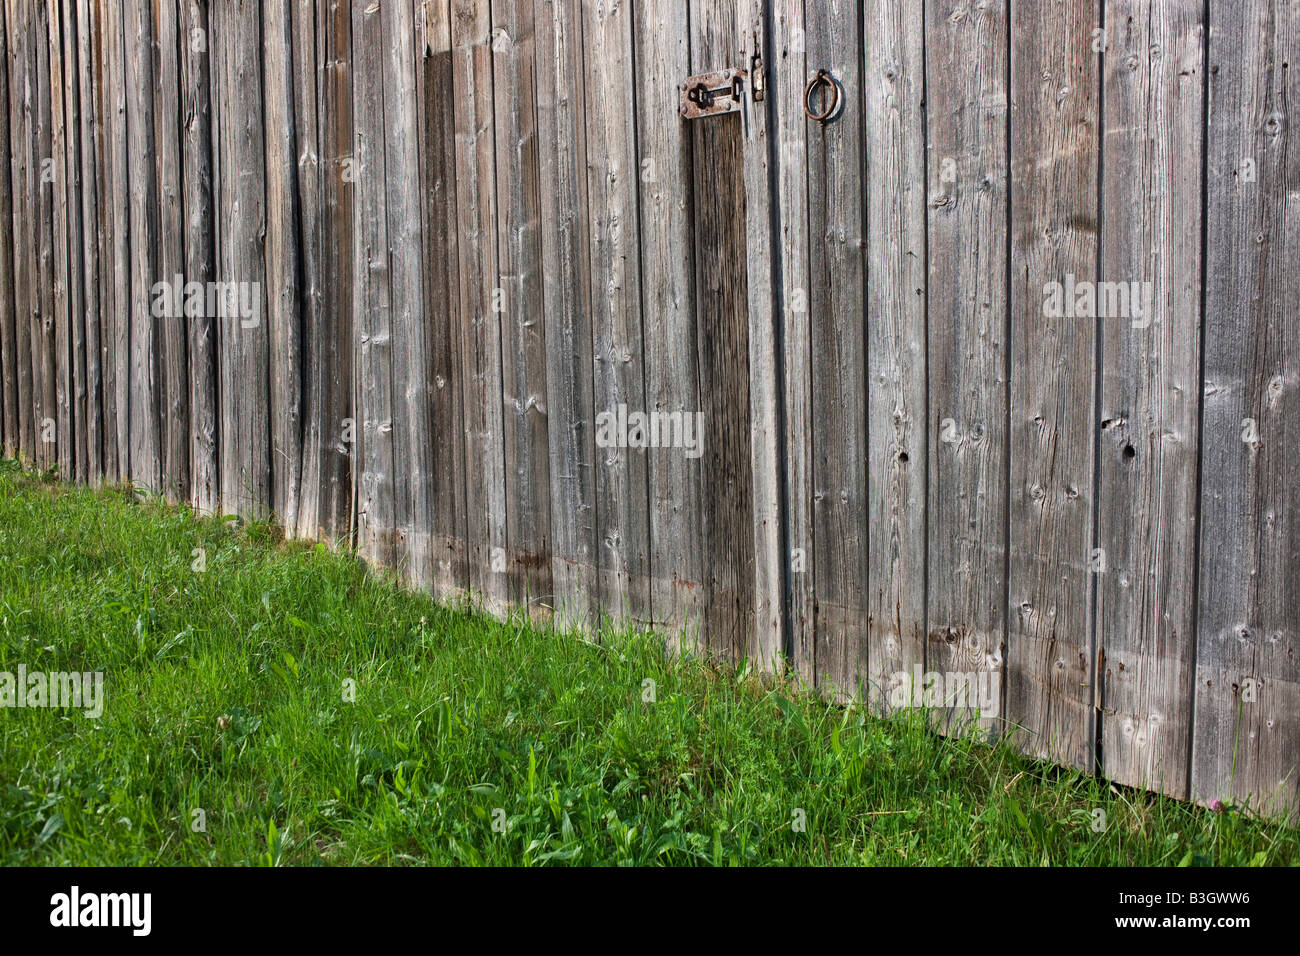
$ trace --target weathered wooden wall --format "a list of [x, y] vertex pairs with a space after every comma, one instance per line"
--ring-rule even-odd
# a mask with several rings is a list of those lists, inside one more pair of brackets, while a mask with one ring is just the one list
[[[1288, 110], [1300, 97], [1300, 6], [1292, 0], [888, 0], [105, 0], [6, 0], [0, 21], [0, 433], [4, 453], [87, 483], [128, 481], [207, 511], [277, 516], [290, 534], [343, 541], [444, 599], [472, 593], [498, 614], [514, 605], [569, 626], [658, 626], [673, 644], [787, 668], [826, 693], [886, 710], [911, 669], [996, 676], [999, 706], [981, 722], [1035, 755], [1178, 796], [1294, 813], [1300, 803], [1300, 484], [1300, 150]], [[726, 116], [685, 123], [677, 113], [678, 86], [689, 74], [751, 65], [764, 63], [768, 96]], [[703, 452], [601, 446], [596, 416], [618, 410], [704, 415]], [[1044, 285], [1078, 280], [1151, 283], [1151, 309], [1142, 319], [1048, 316]], [[154, 282], [240, 283], [256, 318], [151, 315]], [[844, 103], [830, 123], [804, 117], [803, 84], [821, 68], [840, 83]], [[937, 726], [959, 725], [968, 709], [939, 707]]]

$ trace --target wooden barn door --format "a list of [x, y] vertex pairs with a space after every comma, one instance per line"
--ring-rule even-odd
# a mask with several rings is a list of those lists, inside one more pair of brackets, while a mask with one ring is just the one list
[[775, 209], [781, 282], [787, 523], [790, 554], [790, 648], [800, 675], [835, 696], [883, 701], [897, 674], [925, 661], [926, 380], [925, 299], [926, 282], [922, 0], [868, 5], [841, 0], [812, 3], [778, 0], [773, 5], [774, 120], [779, 160]]
[[[767, 101], [761, 78], [766, 74], [767, 25], [761, 0], [683, 0], [637, 7], [635, 28], [638, 51], [638, 128], [647, 409], [660, 412], [703, 412], [704, 432], [700, 458], [655, 448], [648, 455], [653, 617], [716, 655], [734, 660], [748, 658], [770, 665], [782, 647], [782, 629], [776, 349]], [[744, 76], [726, 111], [688, 120], [680, 110], [682, 88], [688, 77], [726, 71]]]

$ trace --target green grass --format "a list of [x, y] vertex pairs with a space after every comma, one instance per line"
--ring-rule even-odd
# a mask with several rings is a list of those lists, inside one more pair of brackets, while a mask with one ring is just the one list
[[[0, 708], [0, 864], [480, 864], [1282, 864], [1299, 860], [1297, 832], [1229, 810], [1215, 813], [1030, 761], [1002, 747], [936, 737], [917, 714], [883, 721], [827, 704], [796, 688], [691, 660], [666, 659], [654, 637], [609, 634], [600, 643], [436, 605], [390, 584], [349, 557], [312, 544], [283, 543], [271, 526], [205, 519], [115, 490], [88, 493], [36, 478], [0, 463], [0, 671], [103, 671], [106, 707], [97, 721], [73, 710]], [[192, 570], [195, 548], [206, 551], [206, 571]], [[343, 699], [348, 678], [356, 682], [355, 703]], [[642, 700], [646, 680], [654, 681], [655, 701]], [[201, 808], [207, 830], [193, 829]]]

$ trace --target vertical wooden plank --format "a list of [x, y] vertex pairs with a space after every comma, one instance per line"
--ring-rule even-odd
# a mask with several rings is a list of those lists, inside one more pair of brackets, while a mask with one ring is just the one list
[[1097, 4], [1090, 1], [1072, 5], [1012, 4], [1012, 316], [1011, 461], [1009, 607], [1007, 718], [1016, 725], [1019, 744], [1031, 754], [1091, 771], [1095, 736], [1091, 596], [1088, 563], [1093, 545], [1094, 415], [1097, 325], [1095, 318], [1048, 317], [1045, 285], [1095, 280], [1097, 273], [1098, 191], [1098, 55], [1091, 49], [1093, 29], [1100, 25]]
[[[199, 283], [204, 289], [215, 278], [211, 114], [211, 77], [208, 0], [182, 0], [180, 9], [183, 136], [181, 144], [184, 191], [184, 246], [186, 283]], [[217, 456], [217, 340], [216, 319], [204, 309], [200, 315], [186, 317], [189, 382], [189, 422], [190, 502], [201, 514], [213, 514], [218, 507], [219, 475]]]
[[427, 333], [424, 309], [422, 229], [415, 65], [415, 23], [410, 3], [399, 0], [381, 6], [383, 38], [383, 102], [387, 236], [390, 263], [391, 355], [395, 500], [399, 556], [409, 583], [428, 590], [432, 580], [430, 536], [432, 531], [428, 478], [432, 470], [432, 438], [427, 380]]
[[20, 0], [15, 4], [7, 5], [5, 18], [9, 98], [7, 119], [11, 146], [9, 158], [12, 204], [12, 251], [7, 253], [12, 264], [14, 308], [11, 335], [12, 356], [7, 359], [7, 365], [12, 371], [12, 413], [16, 430], [11, 437], [6, 429], [6, 454], [25, 457], [30, 454], [31, 413], [29, 323], [31, 305], [30, 250], [33, 244], [30, 235], [32, 216], [29, 211], [30, 183], [30, 86], [27, 54], [30, 13], [30, 0]]
[[326, 260], [330, 280], [327, 289], [331, 334], [326, 342], [331, 370], [326, 405], [326, 449], [332, 453], [322, 456], [322, 479], [327, 525], [336, 536], [356, 533], [355, 491], [357, 471], [353, 341], [354, 261], [354, 233], [352, 225], [355, 203], [355, 186], [344, 171], [354, 171], [352, 95], [353, 62], [351, 24], [346, 4], [340, 0], [327, 6], [328, 19], [323, 19], [321, 34], [325, 39], [325, 77], [323, 83], [323, 139], [326, 149], [323, 184], [327, 217], [322, 243], [329, 251]]
[[[183, 282], [184, 238], [181, 204], [181, 113], [179, 99], [178, 23], [177, 4], [184, 0], [152, 0], [156, 53], [153, 65], [154, 99], [154, 134], [158, 216], [158, 243], [157, 278], [172, 288]], [[189, 501], [190, 450], [187, 324], [183, 314], [159, 320], [155, 331], [161, 392], [159, 397], [163, 488], [170, 501]]]
[[328, 427], [323, 412], [323, 385], [328, 368], [328, 353], [324, 341], [324, 310], [322, 230], [323, 170], [320, 161], [320, 111], [321, 44], [317, 34], [319, 17], [316, 4], [305, 0], [293, 0], [291, 7], [291, 68], [296, 172], [295, 177], [301, 263], [300, 290], [302, 315], [299, 364], [301, 377], [301, 446], [295, 460], [298, 473], [292, 483], [296, 491], [296, 521], [285, 525], [289, 534], [310, 538], [321, 538], [321, 467]]
[[776, 171], [773, 111], [768, 95], [771, 56], [769, 4], [762, 0], [749, 0], [741, 5], [737, 21], [740, 67], [752, 71], [743, 96], [742, 134], [743, 178], [746, 199], [745, 242], [750, 448], [750, 472], [752, 487], [753, 607], [752, 630], [744, 651], [769, 673], [780, 667], [785, 644], [785, 572], [782, 541], [781, 469], [780, 455], [782, 442], [779, 397], [779, 284], [774, 272], [779, 254], [774, 234], [778, 207], [772, 193], [772, 174]]
[[[654, 318], [644, 326], [647, 410], [670, 415], [693, 415], [703, 408], [695, 348], [685, 346], [696, 341], [691, 143], [690, 127], [678, 115], [679, 85], [691, 72], [688, 0], [673, 0], [664, 3], [635, 5], [635, 41], [641, 109], [636, 110], [640, 165], [640, 257], [642, 292], [646, 313]], [[690, 459], [680, 452], [669, 451], [648, 456], [651, 586], [650, 600], [656, 624], [664, 627], [671, 644], [701, 641], [705, 563], [700, 534], [706, 505], [702, 495], [703, 458]]]
[[45, 120], [48, 124], [49, 149], [43, 153], [43, 162], [48, 164], [42, 178], [48, 180], [51, 188], [50, 215], [42, 219], [41, 227], [48, 232], [52, 250], [52, 265], [53, 313], [45, 321], [53, 325], [53, 353], [42, 356], [54, 372], [54, 405], [47, 405], [47, 416], [55, 422], [54, 460], [62, 478], [72, 479], [74, 469], [74, 452], [72, 412], [71, 319], [71, 280], [69, 272], [69, 187], [67, 161], [63, 32], [61, 0], [45, 0], [45, 10], [47, 34], [48, 76], [49, 105]]
[[[323, 5], [301, 3], [295, 9], [295, 71], [304, 106], [298, 113], [298, 137], [304, 149], [311, 140], [310, 123], [319, 123], [319, 155], [315, 177], [310, 185], [303, 178], [304, 251], [309, 289], [320, 288], [307, 296], [308, 318], [303, 337], [303, 362], [307, 370], [300, 534], [336, 540], [350, 535], [352, 523], [354, 428], [349, 425], [352, 417], [353, 211], [352, 53], [350, 4], [335, 0]], [[306, 223], [312, 204], [306, 196], [317, 189], [320, 208], [315, 238]], [[317, 107], [310, 117], [305, 105], [309, 77], [315, 78]], [[314, 61], [309, 65], [313, 26], [309, 13], [316, 12]], [[311, 262], [319, 256], [319, 278], [313, 278]], [[299, 163], [305, 177], [306, 164]]]
[[35, 462], [42, 470], [58, 465], [58, 332], [57, 311], [63, 294], [57, 266], [55, 230], [56, 188], [61, 180], [54, 148], [51, 58], [51, 30], [49, 0], [37, 0], [34, 28], [36, 107], [34, 115], [35, 149], [33, 160], [36, 188], [35, 216], [36, 252], [36, 280], [39, 290], [38, 307], [33, 313], [30, 339], [35, 411]]
[[302, 453], [301, 397], [303, 320], [300, 218], [291, 0], [271, 0], [263, 5], [263, 68], [266, 140], [266, 266], [272, 409], [270, 419], [271, 463], [271, 508], [290, 534], [297, 527]]
[[15, 334], [16, 299], [14, 283], [16, 260], [19, 254], [14, 226], [15, 205], [13, 184], [16, 180], [11, 165], [15, 161], [11, 149], [11, 127], [9, 78], [12, 70], [8, 34], [10, 17], [5, 8], [0, 7], [0, 410], [0, 445], [6, 458], [16, 457], [18, 447], [18, 409], [17, 346]]
[[129, 300], [130, 350], [130, 401], [129, 406], [131, 481], [151, 492], [162, 493], [162, 441], [160, 404], [164, 387], [160, 379], [158, 329], [166, 320], [153, 317], [153, 286], [158, 277], [159, 218], [154, 159], [153, 34], [148, 0], [124, 0], [126, 111], [129, 206], [130, 295]]
[[[928, 241], [929, 518], [926, 670], [986, 674], [997, 708], [983, 707], [983, 730], [1000, 729], [1006, 643], [1008, 324], [1008, 28], [1009, 4], [1000, 0], [973, 7], [956, 0], [942, 0], [926, 6]], [[973, 706], [942, 710], [941, 728], [959, 730], [972, 716]]]
[[427, 326], [426, 384], [429, 397], [432, 456], [430, 478], [432, 593], [440, 600], [454, 600], [463, 595], [468, 583], [465, 504], [465, 442], [464, 393], [459, 306], [455, 116], [450, 0], [413, 0], [420, 25], [421, 47], [415, 51], [417, 63], [417, 104], [424, 271], [424, 304]]
[[390, 272], [386, 194], [387, 171], [384, 152], [383, 37], [379, 3], [353, 5], [352, 24], [356, 68], [353, 89], [355, 183], [354, 246], [354, 322], [359, 438], [357, 501], [357, 547], [361, 554], [383, 565], [395, 564], [394, 444]]
[[59, 99], [60, 110], [54, 121], [62, 132], [58, 174], [63, 183], [62, 212], [58, 226], [63, 247], [65, 308], [61, 316], [63, 345], [60, 356], [61, 423], [66, 439], [66, 447], [60, 450], [61, 468], [66, 479], [86, 483], [85, 290], [85, 271], [82, 238], [82, 187], [80, 165], [80, 115], [75, 0], [59, 0], [51, 5], [51, 14], [58, 19], [60, 72], [56, 79], [61, 88]]
[[[703, 511], [700, 524], [705, 560], [702, 601], [702, 642], [712, 654], [736, 662], [747, 653], [754, 630], [755, 583], [749, 351], [749, 309], [744, 118], [740, 109], [731, 115], [711, 117], [691, 123], [697, 324], [696, 344], [703, 427], [699, 436], [703, 447], [700, 459]], [[696, 74], [740, 67], [738, 8], [731, 0], [694, 0], [691, 7], [691, 73]], [[684, 454], [680, 449], [667, 449], [656, 454]]]
[[808, 124], [808, 194], [810, 254], [811, 414], [813, 461], [813, 529], [817, 684], [825, 692], [841, 695], [855, 694], [868, 675], [867, 622], [869, 611], [868, 552], [866, 342], [864, 329], [866, 169], [863, 147], [862, 21], [860, 8], [843, 0], [805, 7], [808, 70], [826, 69], [841, 87], [842, 106], [831, 122]]
[[1192, 0], [1167, 4], [1140, 0], [1107, 0], [1103, 87], [1102, 196], [1101, 281], [1128, 284], [1129, 307], [1138, 306], [1145, 314], [1101, 319], [1101, 441], [1098, 463], [1097, 637], [1102, 714], [1101, 770], [1108, 779], [1186, 797], [1189, 770], [1195, 614], [1196, 496], [1200, 366], [1201, 204], [1204, 86], [1202, 3]]
[[867, 5], [863, 73], [865, 150], [870, 158], [866, 185], [868, 282], [866, 296], [868, 411], [869, 544], [868, 673], [867, 700], [882, 708], [889, 680], [924, 663], [926, 639], [927, 386], [926, 381], [926, 234], [925, 77], [923, 0], [884, 1]]
[[781, 337], [783, 384], [784, 520], [784, 559], [787, 569], [787, 651], [793, 673], [809, 687], [816, 683], [815, 654], [813, 504], [811, 331], [809, 320], [811, 234], [809, 220], [809, 132], [803, 106], [804, 85], [809, 74], [804, 0], [777, 0], [773, 5], [773, 54], [769, 76], [776, 131], [778, 166], [777, 175], [778, 257], [781, 280]]
[[104, 473], [102, 446], [103, 421], [102, 406], [100, 271], [99, 255], [102, 236], [100, 225], [100, 173], [97, 159], [98, 117], [95, 50], [97, 27], [94, 17], [99, 7], [87, 0], [75, 0], [77, 64], [76, 78], [79, 107], [75, 119], [79, 126], [80, 151], [77, 158], [81, 181], [80, 195], [82, 259], [84, 266], [84, 396], [82, 400], [82, 414], [86, 479], [93, 485], [101, 481]]
[[[595, 517], [595, 470], [592, 328], [588, 278], [589, 248], [584, 96], [580, 0], [535, 0], [537, 109], [541, 248], [541, 293], [546, 321], [546, 373], [549, 426], [553, 607], [557, 626], [564, 628], [589, 627], [595, 623], [598, 550]], [[648, 64], [647, 82], [653, 82], [653, 64]]]
[[112, 110], [115, 93], [109, 86], [109, 48], [112, 44], [106, 25], [112, 22], [116, 5], [111, 3], [90, 4], [93, 28], [94, 91], [96, 178], [99, 199], [98, 210], [99, 301], [100, 305], [99, 365], [102, 381], [100, 399], [102, 423], [101, 443], [104, 481], [118, 481], [119, 464], [116, 402], [117, 372], [114, 351], [116, 339], [116, 277], [113, 264], [115, 243], [112, 158], [111, 154], [112, 132], [116, 117]]
[[106, 148], [111, 186], [108, 192], [111, 230], [112, 333], [108, 340], [109, 351], [106, 363], [114, 367], [110, 439], [114, 444], [115, 479], [125, 481], [132, 477], [130, 406], [132, 398], [130, 337], [132, 324], [131, 296], [130, 219], [130, 174], [128, 163], [125, 0], [105, 4], [106, 16], [102, 33], [105, 43], [105, 100], [108, 132]]
[[1252, 810], [1296, 817], [1300, 812], [1300, 782], [1295, 765], [1300, 746], [1300, 603], [1294, 587], [1300, 543], [1300, 494], [1296, 481], [1300, 426], [1300, 339], [1293, 308], [1300, 295], [1300, 151], [1288, 106], [1299, 98], [1300, 11], [1295, 4], [1249, 0], [1210, 8], [1207, 191], [1208, 189], [1201, 532], [1195, 716], [1191, 793], [1196, 800], [1248, 801]]
[[245, 515], [265, 515], [271, 501], [270, 423], [271, 392], [265, 275], [266, 187], [261, 60], [247, 52], [262, 48], [262, 5], [242, 0], [213, 6], [217, 18], [209, 34], [214, 56], [213, 102], [219, 103], [214, 139], [219, 162], [217, 282], [234, 283], [241, 301], [236, 315], [219, 317], [219, 449], [221, 504], [223, 511]]
[[462, 349], [466, 443], [466, 505], [468, 537], [469, 582], [491, 614], [504, 614], [507, 598], [506, 575], [506, 508], [504, 467], [500, 316], [494, 307], [497, 303], [496, 200], [493, 167], [492, 87], [489, 7], [485, 0], [452, 0], [453, 87], [455, 94], [456, 164], [460, 326]]
[[[628, 99], [637, 82], [633, 71], [631, 10], [618, 0], [595, 0], [583, 6], [583, 17], [588, 208], [594, 372], [594, 415], [646, 410], [640, 281], [637, 253], [639, 230], [637, 195], [636, 114]], [[597, 431], [596, 526], [600, 550], [597, 591], [602, 612], [618, 626], [650, 618], [649, 579], [649, 524], [645, 449], [601, 446]]]
[[533, 0], [498, 0], [492, 4], [494, 114], [498, 208], [497, 237], [505, 310], [501, 313], [504, 446], [506, 462], [508, 590], [511, 600], [538, 614], [550, 605], [552, 590], [550, 539], [550, 481], [546, 371], [546, 316], [541, 274], [540, 193], [537, 117], [536, 45]]

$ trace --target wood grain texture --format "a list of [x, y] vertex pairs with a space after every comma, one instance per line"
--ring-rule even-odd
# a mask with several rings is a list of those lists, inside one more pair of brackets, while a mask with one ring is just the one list
[[766, 91], [772, 59], [766, 2], [762, 0], [742, 0], [738, 9], [735, 41], [741, 65], [752, 71], [744, 92], [742, 122], [743, 183], [745, 192], [745, 243], [750, 451], [751, 514], [753, 561], [753, 617], [743, 652], [765, 671], [774, 672], [782, 666], [785, 644], [785, 564], [782, 545], [780, 379], [778, 253], [773, 225], [776, 202], [771, 189], [775, 170], [773, 110]]
[[415, 50], [417, 77], [420, 195], [423, 238], [424, 306], [428, 330], [425, 385], [429, 405], [432, 458], [430, 476], [432, 592], [440, 600], [458, 600], [468, 587], [466, 504], [466, 437], [464, 427], [464, 384], [460, 328], [455, 117], [450, 0], [427, 3], [417, 0], [415, 8], [420, 19], [421, 45]]
[[111, 187], [107, 190], [112, 268], [112, 326], [109, 338], [109, 362], [114, 368], [111, 396], [112, 413], [108, 439], [113, 445], [117, 466], [111, 474], [119, 481], [131, 480], [130, 409], [132, 397], [130, 337], [132, 321], [131, 316], [130, 174], [128, 163], [125, 0], [105, 5], [106, 16], [102, 33], [105, 40], [105, 100], [110, 134], [106, 143], [106, 163]]
[[537, 131], [539, 174], [541, 258], [541, 293], [546, 321], [546, 370], [548, 423], [553, 609], [558, 628], [590, 628], [596, 621], [598, 543], [595, 522], [595, 460], [591, 305], [587, 271], [590, 254], [586, 219], [588, 212], [580, 0], [535, 0]]
[[[996, 714], [983, 713], [981, 729], [995, 732], [1001, 725], [1006, 639], [1008, 352], [1008, 91], [1007, 87], [1009, 3], [996, 1], [975, 8], [960, 2], [931, 2], [926, 6], [928, 235], [927, 287], [929, 388], [928, 571], [926, 670], [985, 673], [996, 676]], [[945, 708], [937, 721], [942, 730], [960, 730], [974, 715], [970, 706]]]
[[432, 519], [428, 480], [432, 470], [432, 440], [427, 379], [427, 334], [423, 280], [424, 257], [420, 196], [415, 51], [415, 24], [411, 7], [403, 0], [382, 5], [384, 132], [388, 223], [387, 230], [391, 268], [389, 287], [391, 316], [395, 495], [399, 560], [409, 584], [427, 590], [432, 581]]
[[[635, 6], [634, 36], [643, 109], [638, 109], [640, 262], [643, 301], [648, 320], [644, 329], [647, 410], [665, 414], [694, 414], [702, 408], [697, 354], [684, 344], [696, 342], [692, 134], [677, 112], [678, 86], [690, 72], [690, 36], [683, 26], [688, 20], [688, 0]], [[706, 565], [699, 535], [706, 507], [703, 491], [703, 460], [670, 451], [652, 452], [648, 458], [651, 584], [650, 600], [655, 624], [663, 628], [671, 646], [702, 644], [703, 585]]]
[[304, 340], [314, 353], [305, 360], [313, 371], [308, 401], [320, 409], [318, 431], [308, 434], [310, 442], [304, 464], [303, 482], [312, 482], [318, 499], [312, 533], [334, 541], [348, 540], [355, 528], [354, 492], [356, 477], [353, 330], [353, 220], [356, 186], [350, 178], [353, 167], [353, 59], [350, 9], [346, 2], [333, 0], [319, 6], [317, 34], [321, 50], [319, 77], [321, 155], [320, 160], [322, 286], [320, 335], [313, 330]]
[[809, 75], [804, 0], [778, 0], [773, 4], [770, 94], [773, 104], [777, 162], [776, 190], [777, 254], [781, 279], [780, 341], [782, 362], [783, 462], [783, 546], [787, 575], [786, 593], [787, 651], [792, 672], [808, 687], [816, 683], [815, 652], [813, 501], [811, 332], [809, 307], [811, 283], [810, 256], [808, 123], [803, 108], [804, 83]]
[[79, 435], [79, 452], [84, 455], [84, 480], [95, 486], [103, 479], [103, 382], [101, 356], [100, 253], [103, 237], [100, 221], [101, 186], [97, 147], [99, 133], [95, 49], [97, 29], [94, 19], [98, 7], [87, 0], [75, 0], [77, 64], [76, 81], [78, 106], [72, 120], [78, 128], [79, 150], [76, 160], [80, 176], [81, 253], [83, 266], [84, 291], [82, 359], [83, 367], [82, 394], [79, 399], [82, 426]]
[[[754, 629], [755, 600], [754, 537], [749, 358], [749, 310], [744, 118], [739, 108], [732, 115], [711, 117], [691, 123], [696, 305], [696, 357], [699, 379], [699, 407], [702, 423], [698, 436], [703, 451], [698, 460], [702, 500], [706, 503], [696, 532], [702, 540], [703, 566], [700, 645], [714, 656], [737, 663], [747, 654]], [[736, 68], [738, 26], [735, 5], [722, 0], [693, 0], [690, 11], [692, 75]], [[685, 454], [682, 449], [655, 449], [656, 456]]]
[[298, 522], [302, 453], [303, 265], [301, 210], [296, 123], [292, 0], [269, 0], [263, 4], [263, 56], [266, 196], [265, 270], [271, 392], [270, 426], [271, 508], [283, 527], [293, 532]]
[[[173, 286], [183, 283], [185, 259], [184, 250], [182, 163], [181, 141], [183, 132], [180, 98], [180, 72], [177, 4], [184, 0], [153, 0], [153, 14], [156, 51], [153, 66], [154, 98], [154, 135], [159, 237], [156, 278]], [[172, 501], [190, 500], [190, 424], [188, 352], [188, 322], [183, 314], [158, 321], [156, 330], [160, 351], [161, 472], [165, 494]]]
[[1101, 771], [1109, 779], [1185, 797], [1189, 770], [1195, 641], [1196, 580], [1195, 575], [1200, 354], [1202, 145], [1204, 137], [1203, 5], [1193, 0], [1168, 4], [1136, 0], [1108, 0], [1105, 7], [1104, 108], [1101, 257], [1101, 281], [1149, 284], [1138, 303], [1147, 314], [1101, 320], [1100, 453], [1098, 459], [1097, 643], [1100, 663]]
[[552, 594], [549, 431], [546, 346], [547, 319], [541, 269], [541, 202], [537, 119], [536, 38], [533, 0], [498, 0], [492, 4], [494, 141], [496, 151], [497, 237], [505, 309], [501, 314], [504, 445], [506, 461], [508, 595], [512, 601], [540, 617], [550, 607]]
[[46, 319], [53, 327], [53, 355], [46, 351], [45, 358], [54, 373], [54, 405], [46, 405], [55, 440], [52, 450], [60, 474], [70, 480], [75, 479], [75, 453], [72, 401], [73, 379], [72, 356], [72, 273], [69, 260], [69, 194], [66, 97], [68, 86], [64, 63], [62, 8], [60, 0], [46, 0], [45, 8], [47, 33], [49, 109], [48, 118], [49, 149], [42, 154], [49, 172], [41, 178], [49, 180], [51, 219], [46, 220], [52, 252], [51, 273], [53, 311]]
[[259, 57], [249, 57], [246, 51], [262, 48], [262, 4], [243, 1], [213, 5], [209, 39], [213, 56], [213, 100], [228, 107], [217, 112], [214, 136], [217, 235], [217, 283], [233, 283], [241, 303], [236, 315], [219, 317], [219, 448], [221, 508], [225, 513], [265, 516], [272, 507], [271, 413], [272, 399], [266, 282], [266, 183], [262, 67]]
[[1052, 282], [1095, 281], [1098, 267], [1098, 56], [1090, 47], [1100, 12], [1091, 0], [1080, 4], [1011, 5], [1012, 188], [1010, 538], [1007, 718], [1015, 724], [1018, 744], [1029, 753], [1089, 771], [1093, 770], [1095, 729], [1091, 583], [1088, 563], [1093, 546], [1093, 469], [1097, 319], [1047, 316], [1045, 286]]
[[384, 97], [384, 41], [380, 4], [352, 5], [352, 30], [355, 65], [353, 92], [355, 186], [354, 229], [354, 350], [357, 374], [358, 473], [357, 488], [357, 548], [362, 555], [384, 566], [395, 567], [398, 554], [395, 541], [398, 519], [395, 486], [398, 437], [394, 434], [393, 336], [391, 298], [391, 267], [387, 210]]
[[855, 696], [868, 678], [868, 472], [866, 368], [867, 364], [864, 304], [866, 273], [866, 159], [863, 148], [862, 23], [857, 7], [842, 0], [805, 7], [808, 70], [826, 69], [841, 87], [842, 106], [830, 122], [808, 124], [809, 301], [812, 453], [812, 564], [815, 569], [815, 651], [817, 687], [834, 697]]
[[21, 0], [6, 7], [5, 19], [7, 55], [9, 154], [12, 212], [13, 325], [9, 333], [12, 352], [6, 356], [7, 373], [12, 373], [13, 421], [16, 430], [12, 436], [6, 433], [6, 453], [26, 459], [31, 455], [32, 423], [30, 339], [30, 316], [32, 305], [31, 255], [35, 212], [31, 205], [31, 87], [28, 54], [31, 15], [30, 0]]
[[18, 413], [19, 403], [15, 320], [16, 316], [15, 261], [20, 251], [15, 241], [13, 176], [11, 144], [11, 127], [9, 79], [12, 70], [8, 37], [9, 17], [6, 9], [0, 7], [0, 447], [5, 457], [11, 458], [17, 455], [19, 434]]
[[1300, 493], [1296, 481], [1300, 426], [1300, 337], [1294, 315], [1300, 278], [1300, 152], [1289, 107], [1300, 95], [1296, 64], [1300, 53], [1300, 12], [1295, 5], [1251, 0], [1210, 9], [1205, 341], [1199, 604], [1191, 794], [1194, 799], [1247, 803], [1253, 811], [1300, 816], [1300, 777], [1295, 766], [1300, 747], [1300, 608], [1294, 585], [1300, 560]]
[[492, 54], [488, 5], [480, 0], [453, 0], [451, 33], [455, 111], [460, 330], [463, 369], [466, 452], [465, 474], [469, 584], [490, 614], [504, 614], [508, 597], [506, 549], [507, 507], [505, 474], [500, 310], [505, 304], [500, 292], [496, 236], [495, 146], [492, 116]]
[[[638, 238], [636, 119], [628, 99], [636, 81], [633, 73], [631, 8], [618, 0], [595, 0], [583, 4], [583, 21], [588, 210], [594, 374], [594, 415], [617, 414], [620, 404], [630, 412], [646, 410], [640, 274], [637, 259]], [[650, 620], [649, 514], [645, 449], [597, 446], [595, 476], [596, 499], [595, 520], [599, 545], [598, 596], [601, 609], [613, 622], [633, 624]]]
[[[179, 23], [181, 35], [181, 79], [184, 257], [186, 282], [206, 286], [215, 276], [214, 248], [211, 78], [209, 28], [209, 6], [206, 0], [181, 0]], [[191, 504], [200, 514], [213, 514], [217, 511], [219, 494], [217, 360], [217, 320], [204, 310], [201, 315], [185, 316], [189, 396], [189, 483]]]
[[125, 146], [129, 225], [129, 292], [127, 310], [129, 329], [129, 444], [131, 481], [142, 489], [160, 494], [164, 491], [162, 479], [163, 443], [161, 403], [164, 387], [160, 374], [161, 348], [157, 338], [160, 327], [169, 320], [153, 316], [153, 287], [160, 277], [158, 266], [159, 219], [154, 155], [153, 34], [149, 0], [124, 0], [125, 68], [127, 142]]
[[34, 154], [32, 158], [36, 192], [34, 197], [36, 252], [33, 295], [38, 307], [32, 313], [30, 332], [35, 430], [34, 459], [39, 468], [48, 469], [58, 465], [59, 411], [59, 329], [58, 312], [62, 284], [56, 259], [56, 236], [59, 231], [56, 216], [56, 189], [62, 178], [58, 173], [59, 163], [54, 151], [53, 124], [50, 0], [37, 0], [32, 40], [35, 67]]
[[868, 279], [865, 302], [867, 351], [868, 455], [868, 563], [867, 702], [882, 710], [889, 681], [925, 662], [926, 628], [927, 335], [925, 81], [923, 0], [903, 0], [867, 6], [871, 28], [865, 31], [862, 76], [864, 141], [869, 160], [866, 186]]

